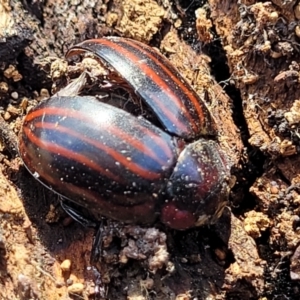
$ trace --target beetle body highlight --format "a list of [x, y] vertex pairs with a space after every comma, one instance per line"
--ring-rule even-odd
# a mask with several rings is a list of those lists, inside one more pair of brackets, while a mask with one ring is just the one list
[[136, 117], [125, 111], [99, 101], [93, 97], [53, 97], [42, 102], [26, 116], [20, 136], [19, 145], [19, 152], [27, 168], [39, 181], [64, 197], [89, 209], [94, 213], [125, 222], [151, 224], [159, 214], [163, 222], [174, 229], [184, 229], [214, 221], [221, 214], [229, 193], [229, 173], [227, 161], [224, 154], [216, 142], [199, 137], [203, 135], [212, 135], [216, 133], [214, 121], [206, 107], [194, 91], [163, 56], [148, 46], [128, 39], [116, 38], [102, 38], [104, 39], [86, 41], [74, 47], [68, 52], [67, 56], [90, 51], [110, 65], [154, 113], [162, 125], [164, 131], [141, 117]]

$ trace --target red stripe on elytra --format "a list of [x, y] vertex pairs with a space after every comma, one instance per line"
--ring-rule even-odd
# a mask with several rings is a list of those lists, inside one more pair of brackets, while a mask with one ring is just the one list
[[[90, 118], [82, 114], [77, 111], [65, 108], [49, 107], [42, 107], [44, 108], [31, 111], [26, 117], [25, 122], [30, 122], [36, 118], [38, 118], [44, 115], [48, 115], [67, 116], [81, 121], [87, 124], [92, 122]], [[141, 142], [135, 139], [119, 129], [120, 128], [114, 128], [112, 124], [106, 128], [106, 131], [117, 136], [118, 138], [123, 139], [125, 138], [129, 145], [133, 148], [138, 149], [141, 153], [145, 153], [145, 145]], [[151, 134], [153, 142], [155, 141], [158, 145], [164, 152], [167, 157], [171, 157], [173, 152], [169, 149], [162, 139], [158, 138], [149, 129], [147, 134]], [[154, 151], [150, 150], [148, 147], [146, 154], [158, 163], [164, 165], [166, 161], [164, 160], [160, 160], [157, 156]], [[144, 127], [140, 126], [140, 130], [144, 131]], [[95, 123], [96, 127], [99, 124]]]
[[[159, 179], [161, 175], [157, 173], [151, 172], [145, 169], [139, 165], [135, 163], [115, 150], [99, 142], [97, 142], [91, 139], [86, 137], [79, 133], [70, 129], [59, 125], [60, 124], [52, 123], [41, 122], [37, 122], [33, 125], [37, 128], [44, 128], [61, 132], [67, 134], [83, 141], [94, 146], [95, 147], [104, 151], [116, 161], [120, 163], [134, 174], [149, 180]], [[85, 156], [72, 152], [67, 149], [60, 147], [71, 153], [74, 154], [70, 156], [73, 158], [77, 155], [84, 157]], [[90, 162], [90, 167], [97, 170], [94, 166], [99, 166]], [[88, 165], [85, 158], [84, 164]], [[106, 169], [104, 174], [107, 173]], [[52, 150], [49, 151], [53, 152]], [[110, 173], [113, 175], [115, 174]]]
[[[122, 205], [118, 205], [115, 201], [110, 201], [109, 197], [106, 199], [102, 197], [97, 193], [93, 192], [88, 189], [76, 186], [69, 182], [61, 181], [59, 182], [49, 174], [43, 174], [40, 179], [42, 182], [47, 181], [47, 187], [49, 183], [61, 190], [54, 189], [56, 190], [54, 191], [61, 195], [65, 198], [70, 200], [74, 200], [71, 195], [81, 196], [80, 200], [77, 200], [79, 204], [85, 207], [89, 207], [94, 212], [102, 214], [114, 219], [126, 221], [131, 221], [137, 218], [142, 221], [143, 221], [145, 214], [148, 215], [149, 211], [154, 211], [154, 197], [152, 201], [147, 201], [146, 203], [136, 204], [129, 206], [127, 202]], [[71, 197], [65, 197], [66, 191]], [[94, 207], [90, 206], [94, 204]]]
[[[189, 121], [195, 132], [197, 132], [198, 127], [195, 121], [189, 113], [186, 107], [182, 105], [182, 101], [177, 96], [169, 87], [163, 79], [157, 74], [145, 63], [137, 56], [132, 53], [121, 46], [109, 40], [101, 39], [94, 39], [90, 40], [87, 40], [86, 43], [94, 42], [98, 44], [102, 44], [107, 46], [117, 52], [121, 53], [128, 59], [134, 63], [136, 67], [138, 67], [147, 75], [148, 79], [156, 83], [157, 87], [165, 93], [168, 91], [168, 96], [172, 99], [172, 103], [176, 106], [181, 113], [184, 114]], [[164, 112], [165, 116], [183, 132], [189, 132], [190, 129], [186, 127], [186, 124], [182, 123], [169, 109], [168, 105], [170, 104], [161, 100], [153, 95], [152, 99], [154, 100], [156, 105]], [[83, 42], [68, 52], [67, 57], [73, 55], [82, 53], [84, 51], [89, 51], [89, 45], [85, 46]], [[95, 53], [93, 53], [101, 59], [106, 59]], [[85, 49], [79, 47], [87, 47]]]
[[[108, 197], [106, 199], [102, 197], [97, 193], [91, 191], [74, 185], [68, 182], [67, 184], [61, 184], [61, 187], [65, 190], [67, 189], [71, 194], [80, 195], [84, 195], [84, 199], [78, 202], [80, 204], [87, 207], [92, 211], [117, 220], [121, 220], [126, 222], [130, 221], [131, 222], [137, 219], [141, 222], [146, 221], [145, 216], [148, 216], [150, 211], [154, 213], [154, 198], [142, 203], [131, 205], [129, 206], [125, 199], [123, 206], [115, 202]], [[58, 184], [57, 182], [53, 182], [53, 186]], [[44, 178], [48, 180], [52, 178]], [[94, 206], [89, 205], [94, 203]]]
[[[145, 127], [141, 127], [141, 131], [143, 131], [145, 135], [150, 136], [151, 136], [151, 140], [154, 141], [155, 139], [155, 142], [162, 150], [167, 158], [172, 159], [172, 158], [174, 155], [170, 147], [168, 147], [168, 143], [167, 145], [162, 138], [159, 138], [155, 135], [149, 129]], [[165, 158], [164, 163], [166, 163], [166, 159]]]
[[[188, 118], [193, 127], [196, 132], [197, 126], [195, 123], [195, 121], [190, 114], [186, 106], [184, 106], [181, 100], [167, 84], [168, 80], [162, 79], [158, 73], [154, 70], [145, 62], [138, 56], [131, 52], [122, 45], [112, 40], [104, 39], [94, 39], [93, 41], [99, 44], [103, 44], [113, 49], [117, 52], [122, 53], [124, 57], [129, 58], [135, 65], [137, 67], [141, 70], [141, 72], [146, 74], [149, 80], [153, 81], [159, 88], [165, 92], [169, 91], [168, 94], [177, 108]], [[149, 55], [146, 51], [140, 51], [144, 48], [134, 46], [137, 50], [151, 60], [158, 61], [154, 57]], [[169, 112], [168, 107], [160, 104], [169, 104], [162, 101], [156, 101], [156, 104], [160, 105], [164, 113]], [[179, 120], [173, 114], [168, 114], [173, 117], [168, 117], [175, 125]], [[127, 41], [126, 39], [122, 40], [121, 42]]]
[[24, 133], [29, 140], [34, 144], [40, 148], [45, 149], [50, 152], [63, 156], [69, 159], [72, 159], [81, 163], [82, 164], [87, 166], [94, 170], [98, 171], [106, 177], [108, 177], [112, 179], [117, 182], [122, 182], [122, 180], [117, 176], [109, 171], [102, 168], [97, 164], [94, 163], [85, 156], [81, 154], [71, 151], [68, 149], [58, 145], [51, 142], [48, 142], [42, 141], [37, 137], [34, 134], [29, 128], [25, 127], [23, 127]]
[[150, 157], [155, 161], [161, 165], [165, 164], [167, 159], [169, 158], [170, 159], [173, 155], [173, 154], [170, 148], [167, 143], [165, 143], [163, 139], [158, 136], [151, 131], [146, 128], [141, 126], [142, 127], [137, 130], [140, 130], [144, 132], [151, 140], [151, 142], [156, 143], [160, 148], [163, 152], [167, 158], [163, 159], [164, 160], [160, 159], [152, 149], [150, 149], [149, 145], [145, 144], [139, 140], [135, 139], [124, 131], [119, 130], [119, 128], [114, 127], [110, 126], [109, 130], [113, 135], [117, 136], [129, 144], [142, 153], [146, 153], [146, 155]]
[[193, 104], [198, 114], [201, 124], [204, 124], [204, 115], [203, 108], [200, 103], [201, 101], [193, 90], [188, 88], [189, 86], [186, 81], [183, 77], [174, 74], [174, 70], [179, 74], [177, 70], [171, 66], [169, 61], [163, 56], [159, 53], [155, 52], [163, 61], [163, 63], [155, 57], [154, 52], [151, 48], [144, 45], [140, 45], [140, 43], [133, 40], [125, 39], [121, 41], [126, 43], [138, 50], [143, 49], [143, 47], [148, 48], [147, 51], [143, 51], [144, 55], [145, 55], [151, 60], [155, 62], [157, 66], [159, 66], [167, 75], [171, 77], [178, 87]]

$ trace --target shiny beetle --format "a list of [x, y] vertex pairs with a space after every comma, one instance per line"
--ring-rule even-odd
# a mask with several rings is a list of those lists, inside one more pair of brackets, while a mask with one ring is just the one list
[[142, 117], [136, 117], [122, 109], [103, 103], [91, 96], [53, 97], [42, 102], [27, 114], [19, 137], [19, 151], [26, 167], [39, 181], [65, 198], [85, 207], [96, 215], [101, 215], [128, 223], [151, 223], [160, 215], [161, 221], [172, 228], [181, 230], [215, 221], [220, 216], [228, 198], [230, 173], [227, 159], [217, 143], [210, 139], [202, 138], [216, 136], [216, 125], [208, 110], [196, 93], [164, 56], [150, 47], [134, 40], [114, 37], [85, 41], [71, 48], [67, 54], [68, 57], [86, 52], [92, 53], [121, 79], [130, 91], [140, 98], [153, 113], [161, 124], [161, 129]]

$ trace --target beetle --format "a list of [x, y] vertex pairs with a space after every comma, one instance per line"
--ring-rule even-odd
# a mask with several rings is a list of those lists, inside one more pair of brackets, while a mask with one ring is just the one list
[[29, 172], [39, 181], [63, 197], [85, 207], [95, 215], [104, 216], [128, 223], [150, 224], [160, 216], [161, 221], [171, 228], [182, 230], [207, 223], [215, 222], [220, 216], [227, 201], [230, 188], [230, 173], [228, 159], [216, 141], [212, 139], [217, 133], [215, 122], [204, 102], [165, 57], [151, 47], [130, 39], [114, 37], [108, 37], [99, 39], [88, 40], [70, 48], [67, 54], [67, 58], [86, 52], [93, 53], [114, 75], [110, 77], [116, 87], [121, 84], [142, 101], [152, 111], [161, 125], [157, 127], [142, 116], [135, 116], [124, 110], [102, 102], [91, 96], [53, 97], [41, 102], [26, 115], [19, 137], [19, 153]]

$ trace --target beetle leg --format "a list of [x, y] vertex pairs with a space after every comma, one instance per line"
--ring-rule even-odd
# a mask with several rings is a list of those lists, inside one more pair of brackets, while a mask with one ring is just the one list
[[85, 227], [96, 228], [97, 226], [97, 224], [91, 220], [87, 218], [84, 217], [81, 212], [72, 206], [67, 204], [66, 201], [61, 199], [60, 204], [64, 211], [73, 219], [80, 224]]
[[103, 223], [103, 219], [98, 225], [96, 230], [96, 234], [94, 237], [93, 243], [91, 251], [90, 260], [91, 265], [95, 265], [99, 260], [102, 252], [102, 243], [104, 234]]

